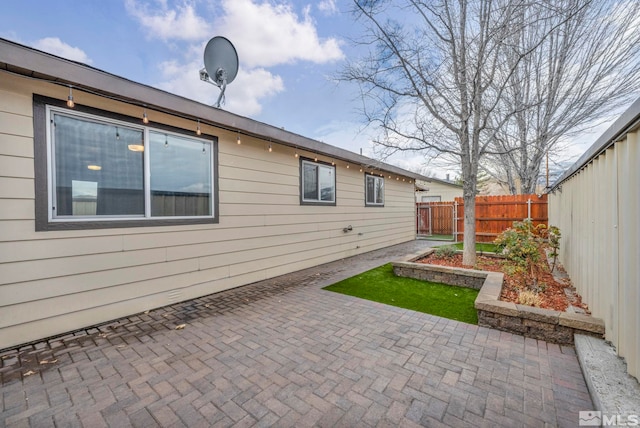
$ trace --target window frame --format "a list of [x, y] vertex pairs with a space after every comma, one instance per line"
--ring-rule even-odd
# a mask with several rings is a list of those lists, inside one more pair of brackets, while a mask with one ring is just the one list
[[[60, 100], [34, 94], [33, 98], [34, 124], [35, 205], [35, 231], [145, 227], [219, 223], [218, 148], [218, 138], [211, 135], [196, 136], [194, 132], [158, 123], [142, 124], [141, 119], [90, 107], [77, 105], [72, 109], [68, 108], [64, 102]], [[51, 121], [55, 113], [96, 122], [142, 130], [145, 140], [145, 146], [149, 145], [149, 132], [160, 132], [196, 141], [201, 141], [210, 145], [211, 167], [211, 215], [203, 216], [151, 216], [151, 199], [149, 149], [143, 152], [143, 186], [145, 210], [143, 216], [111, 216], [97, 217], [91, 216], [76, 218], [72, 216], [55, 217], [53, 213], [53, 207], [55, 188], [55, 170], [51, 129]]]
[[[335, 165], [325, 162], [303, 157], [300, 157], [299, 169], [300, 181], [299, 192], [300, 190], [300, 205], [323, 206], [337, 206], [337, 184], [336, 169]], [[314, 165], [319, 168], [327, 168], [332, 170], [333, 174], [333, 201], [323, 201], [320, 199], [321, 195], [320, 182], [318, 172], [318, 193], [319, 199], [305, 199], [304, 194], [304, 164], [309, 164]]]
[[[364, 195], [365, 207], [385, 207], [385, 193], [384, 178], [374, 174], [369, 173], [365, 173], [364, 184]], [[367, 184], [369, 177], [374, 179], [374, 195], [373, 200], [375, 201], [377, 199], [375, 194], [377, 187], [375, 184], [375, 181], [379, 180], [382, 181], [382, 203], [371, 202], [373, 203], [368, 202], [368, 188]]]

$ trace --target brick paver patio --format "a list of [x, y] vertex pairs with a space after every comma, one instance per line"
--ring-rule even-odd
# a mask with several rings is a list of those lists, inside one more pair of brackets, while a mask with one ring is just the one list
[[415, 241], [157, 310], [1, 354], [1, 426], [46, 427], [50, 426], [119, 427], [297, 426], [344, 427], [450, 426], [457, 427], [577, 426], [579, 411], [593, 408], [573, 349], [325, 291], [322, 287], [430, 245], [425, 241]]

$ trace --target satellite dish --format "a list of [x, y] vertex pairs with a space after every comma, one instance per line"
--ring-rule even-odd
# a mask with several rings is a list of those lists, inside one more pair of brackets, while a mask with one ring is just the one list
[[216, 36], [209, 40], [205, 48], [204, 55], [204, 60], [205, 68], [200, 70], [200, 79], [219, 87], [222, 90], [215, 105], [214, 106], [219, 109], [222, 101], [223, 103], [226, 86], [234, 80], [237, 74], [239, 66], [238, 56], [235, 48], [229, 40], [221, 36]]

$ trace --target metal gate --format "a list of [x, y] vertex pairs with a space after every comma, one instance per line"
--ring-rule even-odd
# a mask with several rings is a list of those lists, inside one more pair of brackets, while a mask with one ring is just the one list
[[455, 209], [454, 202], [426, 202], [422, 203], [417, 203], [417, 235], [446, 240], [454, 240], [456, 223], [455, 220]]

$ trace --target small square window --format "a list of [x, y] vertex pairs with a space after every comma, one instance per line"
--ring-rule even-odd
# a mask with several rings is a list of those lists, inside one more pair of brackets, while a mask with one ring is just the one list
[[335, 166], [316, 162], [305, 159], [301, 159], [301, 204], [306, 205], [336, 205], [336, 182], [335, 175], [336, 171]]
[[365, 206], [384, 206], [384, 178], [372, 175], [365, 175]]

